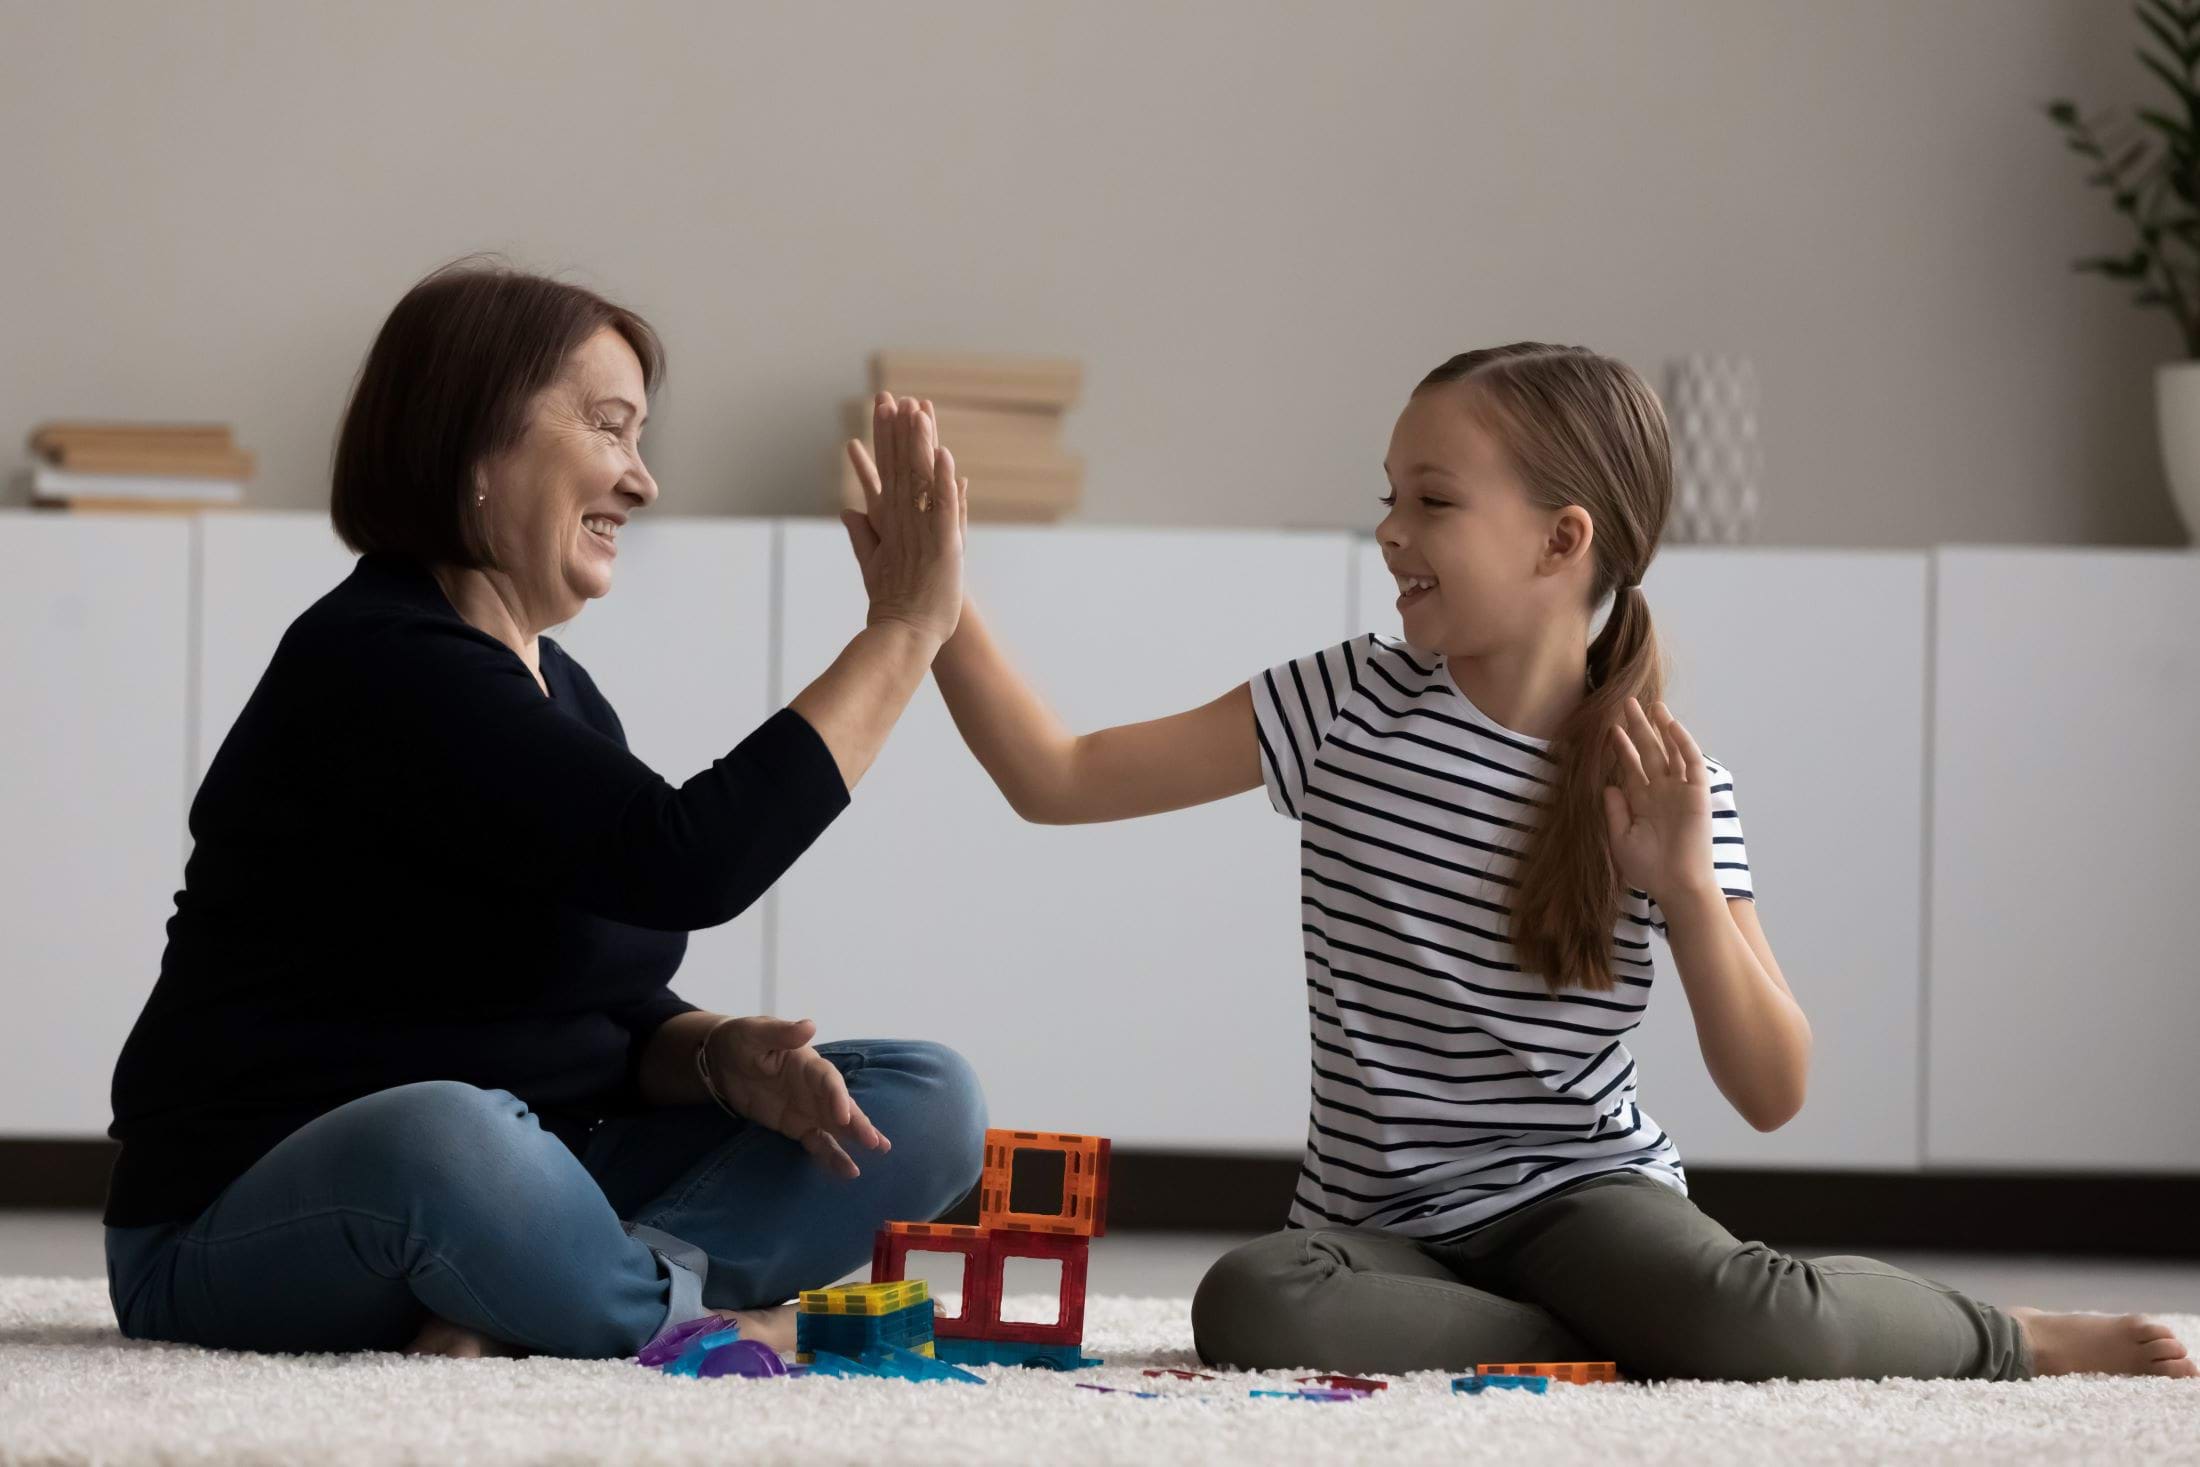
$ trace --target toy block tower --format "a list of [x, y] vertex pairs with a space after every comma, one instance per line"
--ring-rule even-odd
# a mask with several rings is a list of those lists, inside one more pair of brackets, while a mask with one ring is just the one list
[[850, 1285], [803, 1291], [799, 1296], [797, 1318], [797, 1363], [812, 1364], [821, 1349], [853, 1360], [886, 1344], [928, 1357], [935, 1356], [933, 1313], [926, 1281], [915, 1281]]
[[[960, 1313], [934, 1317], [937, 1357], [964, 1363], [999, 1363], [1071, 1370], [1090, 1363], [1081, 1353], [1090, 1242], [1106, 1230], [1110, 1144], [1106, 1138], [1058, 1133], [988, 1130], [980, 1186], [980, 1221], [977, 1227], [895, 1222], [878, 1233], [873, 1255], [872, 1286], [905, 1281], [907, 1258], [911, 1251], [958, 1253], [965, 1262]], [[1003, 1320], [1000, 1313], [1007, 1262], [1013, 1258], [1051, 1259], [1061, 1266], [1059, 1313], [1053, 1324]], [[1017, 1180], [1039, 1180], [1048, 1204], [1038, 1207]], [[1058, 1167], [1060, 1186], [1051, 1185]]]

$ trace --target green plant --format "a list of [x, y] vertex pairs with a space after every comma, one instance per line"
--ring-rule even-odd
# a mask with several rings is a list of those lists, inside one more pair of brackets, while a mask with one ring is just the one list
[[2132, 298], [2137, 306], [2166, 308], [2176, 320], [2187, 356], [2200, 359], [2200, 0], [2135, 0], [2134, 15], [2166, 55], [2139, 48], [2137, 59], [2171, 91], [2184, 116], [2141, 106], [2128, 119], [2109, 112], [2086, 120], [2070, 100], [2050, 101], [2043, 110], [2064, 134], [2068, 146], [2097, 165], [2085, 182], [2110, 192], [2113, 209], [2130, 220], [2139, 237], [2131, 254], [2090, 257], [2075, 262], [2075, 270], [2139, 285]]

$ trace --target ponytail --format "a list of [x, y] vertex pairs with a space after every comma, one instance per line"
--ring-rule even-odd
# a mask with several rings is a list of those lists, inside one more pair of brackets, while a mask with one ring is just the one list
[[1511, 937], [1522, 971], [1541, 974], [1551, 992], [1570, 986], [1601, 992], [1614, 988], [1611, 940], [1619, 913], [1619, 881], [1611, 855], [1603, 788], [1612, 781], [1616, 765], [1610, 730], [1622, 721], [1630, 697], [1647, 707], [1663, 697], [1662, 657], [1646, 602], [1639, 585], [1617, 591], [1603, 630], [1588, 649], [1588, 691], [1552, 741], [1550, 755], [1557, 768], [1542, 816], [1519, 861]]

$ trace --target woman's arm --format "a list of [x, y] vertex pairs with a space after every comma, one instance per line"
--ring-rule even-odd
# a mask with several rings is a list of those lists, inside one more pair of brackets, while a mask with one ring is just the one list
[[843, 515], [871, 604], [866, 625], [829, 668], [789, 704], [824, 739], [851, 790], [872, 764], [943, 643], [953, 634], [962, 602], [962, 545], [966, 516], [963, 489], [950, 454], [938, 445], [929, 405], [881, 394], [874, 401], [873, 439], [882, 450], [876, 471], [855, 441], [846, 448], [867, 488], [868, 513]]
[[1253, 704], [1249, 687], [1243, 684], [1204, 706], [1165, 718], [1078, 735], [1071, 734], [1010, 664], [971, 602], [965, 601], [957, 630], [933, 664], [934, 675], [961, 735], [1013, 808], [1024, 820], [1048, 824], [1088, 823], [1132, 818], [1214, 801], [1258, 787], [1262, 782]]

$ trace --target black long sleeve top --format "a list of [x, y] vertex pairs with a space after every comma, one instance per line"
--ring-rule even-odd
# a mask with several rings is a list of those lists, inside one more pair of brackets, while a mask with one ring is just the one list
[[693, 930], [729, 921], [764, 893], [849, 802], [836, 764], [814, 728], [782, 709], [708, 769], [675, 788], [629, 753], [618, 718], [581, 666], [546, 636], [539, 641], [544, 693], [515, 652], [462, 620], [424, 566], [372, 553], [287, 630], [264, 676], [212, 762], [189, 813], [193, 842], [157, 982], [116, 1064], [111, 1135], [121, 1142], [104, 1220], [115, 1227], [190, 1219], [288, 1134], [347, 1101], [409, 1082], [443, 1078], [512, 1091], [573, 1148], [596, 1119], [637, 1107], [639, 1057], [661, 1023], [691, 1007], [667, 988]]

